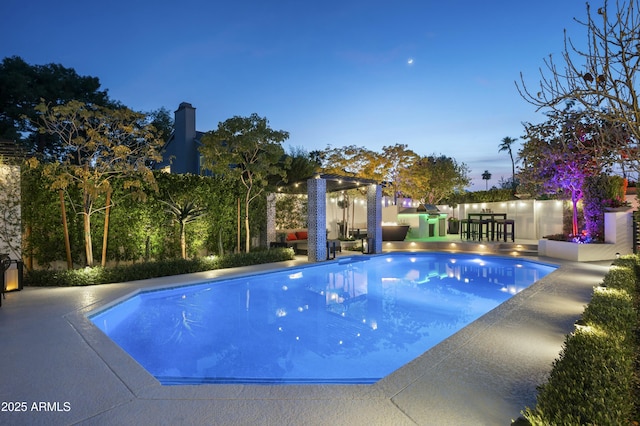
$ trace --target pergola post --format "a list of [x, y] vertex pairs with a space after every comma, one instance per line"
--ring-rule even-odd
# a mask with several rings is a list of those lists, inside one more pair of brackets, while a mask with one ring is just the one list
[[380, 185], [372, 184], [367, 187], [367, 222], [368, 252], [373, 254], [382, 252], [382, 190]]
[[326, 180], [321, 178], [313, 178], [307, 180], [308, 208], [307, 216], [308, 222], [308, 260], [311, 262], [319, 262], [327, 260], [326, 210]]

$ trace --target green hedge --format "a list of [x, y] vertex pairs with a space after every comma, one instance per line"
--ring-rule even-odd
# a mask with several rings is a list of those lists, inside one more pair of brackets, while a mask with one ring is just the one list
[[636, 364], [638, 321], [638, 259], [634, 256], [627, 256], [616, 261], [599, 287], [595, 289], [592, 299], [583, 314], [579, 328], [566, 338], [564, 346], [559, 358], [554, 363], [548, 382], [538, 388], [537, 403], [535, 409], [527, 408], [522, 412], [524, 417], [518, 420], [519, 424], [545, 425], [627, 425], [637, 418], [637, 379]]
[[291, 260], [295, 257], [291, 248], [278, 248], [247, 253], [231, 254], [223, 256], [215, 256], [190, 260], [184, 260], [180, 259], [154, 262], [141, 263], [111, 268], [105, 268], [99, 267], [60, 271], [42, 270], [35, 270], [27, 273], [25, 277], [25, 285], [34, 286], [82, 286], [123, 282], [167, 276], [199, 272], [216, 269], [228, 268]]
[[[193, 257], [200, 253], [213, 254], [234, 253], [238, 239], [237, 230], [237, 201], [245, 193], [239, 181], [216, 177], [171, 174], [155, 171], [154, 175], [158, 186], [158, 191], [146, 186], [146, 196], [143, 200], [133, 196], [130, 189], [122, 179], [111, 181], [113, 191], [109, 216], [106, 257], [107, 262], [136, 262], [153, 260], [158, 261], [181, 258], [180, 226], [167, 211], [165, 202], [174, 202], [182, 206], [191, 202], [206, 213], [186, 226], [186, 243], [188, 256]], [[57, 262], [67, 262], [59, 193], [48, 189], [51, 184], [44, 175], [42, 168], [23, 168], [22, 181], [22, 225], [24, 229], [23, 255], [39, 269], [47, 269]], [[84, 245], [84, 228], [82, 216], [72, 213], [83, 203], [81, 190], [72, 185], [64, 193], [71, 259], [75, 265], [86, 265]], [[91, 233], [94, 256], [94, 265], [101, 263], [105, 223], [105, 196], [100, 196], [95, 199], [94, 213], [91, 217]], [[264, 229], [266, 213], [266, 194], [252, 201], [250, 212], [251, 235], [260, 235]], [[245, 230], [243, 226], [240, 230], [240, 241], [245, 239]]]

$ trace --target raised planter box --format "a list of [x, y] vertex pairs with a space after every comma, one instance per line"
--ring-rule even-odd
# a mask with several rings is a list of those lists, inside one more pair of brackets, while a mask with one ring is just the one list
[[612, 212], [607, 212], [604, 214], [605, 236], [605, 243], [601, 244], [581, 244], [563, 241], [558, 241], [542, 239], [538, 243], [538, 252], [539, 256], [543, 256], [561, 259], [577, 261], [592, 261], [611, 260], [616, 258], [617, 254], [622, 255], [632, 253], [632, 219], [630, 210], [627, 208], [620, 211]]
[[409, 225], [388, 225], [390, 226], [384, 225], [386, 226], [382, 226], [382, 241], [404, 241], [409, 229]]
[[342, 240], [341, 242], [340, 240], [340, 245], [343, 250], [353, 251], [359, 243], [359, 241], [348, 241]]
[[580, 244], [571, 242], [548, 240], [544, 239], [538, 241], [538, 255], [548, 257], [576, 261], [592, 261], [611, 260], [616, 258], [616, 253], [619, 253], [620, 248], [618, 245], [609, 243], [597, 244]]
[[449, 220], [448, 223], [448, 228], [447, 233], [450, 234], [459, 234], [460, 224], [459, 220]]

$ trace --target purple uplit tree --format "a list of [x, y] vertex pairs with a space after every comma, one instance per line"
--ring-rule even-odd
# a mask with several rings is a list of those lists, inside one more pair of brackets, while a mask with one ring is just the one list
[[596, 152], [597, 127], [581, 114], [564, 111], [564, 114], [551, 114], [547, 122], [537, 125], [525, 124], [527, 134], [525, 143], [520, 152], [523, 167], [520, 177], [531, 186], [538, 188], [538, 192], [564, 194], [572, 201], [572, 236], [579, 236], [578, 221], [578, 203], [583, 197], [583, 191], [585, 180], [588, 176], [595, 176], [601, 173], [603, 169], [603, 156]]
[[587, 160], [582, 158], [578, 150], [574, 150], [575, 144], [568, 143], [565, 150], [551, 150], [547, 151], [548, 158], [547, 167], [555, 172], [546, 183], [546, 188], [551, 191], [565, 191], [569, 193], [572, 204], [572, 235], [575, 236], [579, 235], [578, 222], [578, 203], [583, 197], [583, 187], [586, 177], [592, 175], [592, 171], [580, 160]]

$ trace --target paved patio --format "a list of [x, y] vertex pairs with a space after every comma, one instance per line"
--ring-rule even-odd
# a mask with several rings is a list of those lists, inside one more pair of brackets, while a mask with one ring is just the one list
[[[544, 382], [567, 334], [590, 299], [592, 287], [600, 282], [611, 262], [581, 263], [538, 259], [561, 265], [559, 270], [530, 287], [413, 361], [374, 385], [274, 386], [246, 385], [163, 386], [91, 324], [84, 314], [135, 291], [151, 286], [193, 282], [225, 276], [252, 273], [256, 271], [292, 267], [305, 261], [300, 259], [278, 264], [125, 283], [78, 288], [25, 288], [22, 292], [9, 293], [0, 310], [0, 353], [2, 363], [0, 424], [25, 425], [115, 425], [130, 424], [203, 425], [508, 425], [524, 406], [535, 404], [536, 386]], [[7, 412], [17, 403], [22, 412]]]

